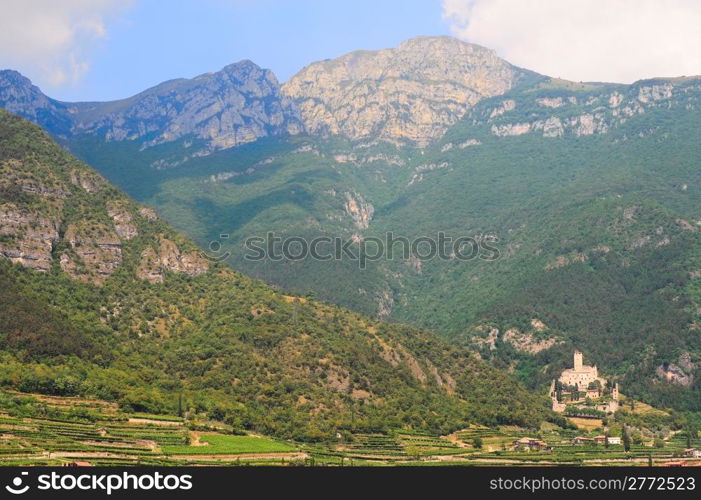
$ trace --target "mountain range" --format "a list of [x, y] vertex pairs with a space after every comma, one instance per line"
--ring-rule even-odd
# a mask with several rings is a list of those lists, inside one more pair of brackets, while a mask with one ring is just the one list
[[[701, 79], [696, 77], [660, 78], [629, 84], [565, 81], [513, 66], [488, 49], [446, 37], [420, 37], [392, 49], [358, 52], [311, 64], [280, 86], [273, 74], [246, 60], [214, 73], [164, 83], [126, 100], [102, 103], [65, 103], [50, 99], [15, 71], [0, 72], [0, 106], [42, 126], [63, 146], [204, 248], [223, 247], [228, 265], [295, 295], [309, 294], [369, 316], [432, 330], [455, 347], [474, 353], [517, 378], [531, 390], [544, 392], [549, 380], [566, 365], [573, 347], [581, 349], [606, 374], [620, 380], [625, 392], [657, 405], [688, 411], [701, 411], [701, 347], [698, 331], [701, 320], [701, 263], [698, 258], [701, 227], [701, 175], [698, 169]], [[324, 261], [312, 258], [250, 261], [244, 243], [249, 237], [339, 237], [356, 245], [392, 234], [414, 241], [440, 233], [494, 243], [499, 253], [497, 259], [411, 258], [372, 260], [362, 270], [354, 259]], [[92, 286], [108, 286], [118, 265], [109, 262], [114, 234], [84, 235], [78, 225], [54, 238], [66, 247], [58, 267]], [[23, 250], [4, 249], [6, 255], [33, 268], [52, 269], [54, 249], [28, 242]], [[83, 240], [104, 248], [103, 269], [81, 268], [92, 258], [79, 253]], [[156, 281], [171, 272], [161, 255], [163, 246], [154, 244], [147, 258]], [[203, 264], [181, 252], [175, 260], [195, 280]], [[21, 193], [61, 192], [60, 185], [26, 182]], [[51, 218], [44, 216], [33, 231], [53, 237]], [[76, 178], [77, 185], [98, 183], [87, 173]], [[18, 216], [7, 213], [0, 222], [9, 227]]]

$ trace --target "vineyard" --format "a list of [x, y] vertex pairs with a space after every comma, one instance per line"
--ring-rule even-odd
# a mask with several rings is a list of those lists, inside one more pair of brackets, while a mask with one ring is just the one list
[[[383, 433], [361, 433], [338, 436], [338, 441], [311, 444], [277, 440], [255, 435], [242, 435], [225, 425], [202, 417], [190, 418], [122, 412], [116, 404], [93, 399], [53, 397], [7, 392], [0, 392], [0, 465], [207, 465], [332, 465], [336, 466], [461, 464], [484, 465], [502, 464], [511, 465], [640, 465], [673, 463], [694, 464], [699, 461], [689, 456], [689, 445], [697, 447], [701, 444], [697, 433], [691, 437], [680, 430], [668, 431], [664, 439], [660, 438], [664, 433], [637, 433], [627, 452], [622, 444], [594, 444], [590, 442], [601, 429], [563, 428], [550, 424], [534, 429], [506, 426], [495, 427], [473, 426], [446, 437], [406, 430]], [[576, 436], [588, 440], [586, 444], [574, 444]], [[537, 450], [518, 443], [537, 443]]]

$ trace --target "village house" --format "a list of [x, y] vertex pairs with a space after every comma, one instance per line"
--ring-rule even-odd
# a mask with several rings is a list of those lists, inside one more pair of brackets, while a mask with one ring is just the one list
[[585, 444], [594, 444], [594, 439], [580, 436], [578, 436], [573, 439], [572, 443], [576, 445]]
[[538, 439], [532, 438], [524, 437], [519, 439], [512, 442], [512, 446], [517, 449], [520, 448], [524, 448], [530, 451], [536, 451], [545, 450], [549, 449], [549, 448], [546, 442]]
[[608, 445], [621, 445], [621, 437], [607, 437], [604, 435], [599, 435], [592, 438], [578, 436], [573, 439], [572, 443], [576, 445], [580, 444], [583, 445], [605, 445], [608, 439]]
[[598, 445], [602, 445], [606, 444], [606, 436], [602, 435], [598, 435], [593, 438], [594, 442], [594, 444]]
[[684, 455], [688, 457], [698, 458], [701, 457], [701, 450], [694, 448], [688, 448], [684, 450]]

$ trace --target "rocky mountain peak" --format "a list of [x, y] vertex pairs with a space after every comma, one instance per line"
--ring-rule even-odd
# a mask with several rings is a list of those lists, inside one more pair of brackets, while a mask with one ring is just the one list
[[59, 102], [49, 98], [45, 95], [27, 78], [17, 71], [11, 70], [1, 70], [0, 75], [0, 106], [10, 112], [24, 117], [34, 122], [39, 123], [52, 133], [63, 136], [70, 130], [70, 121], [66, 106]]
[[200, 155], [254, 141], [261, 137], [299, 133], [304, 129], [292, 100], [281, 95], [279, 82], [270, 70], [263, 69], [247, 59], [227, 66], [218, 72], [208, 73], [189, 79], [178, 79], [167, 81], [129, 98], [116, 101], [75, 103], [64, 103], [48, 98], [26, 78], [14, 71], [0, 72], [0, 107], [39, 124], [49, 131], [59, 136], [95, 135], [109, 141], [138, 141], [142, 149], [182, 139], [194, 144], [187, 152], [187, 156]]
[[108, 140], [143, 140], [143, 146], [148, 147], [190, 136], [205, 142], [196, 154], [201, 154], [250, 142], [265, 136], [298, 133], [302, 128], [292, 103], [280, 94], [278, 81], [272, 72], [261, 68], [250, 61], [245, 60], [227, 66], [218, 72], [204, 74], [192, 79], [182, 79], [166, 82], [133, 97], [122, 101], [75, 106], [75, 132], [102, 135]]
[[313, 63], [302, 70], [283, 85], [283, 93], [293, 99], [299, 107], [306, 129], [313, 134], [344, 135], [352, 139], [376, 138], [424, 146], [442, 135], [448, 127], [461, 118], [475, 103], [484, 98], [503, 94], [528, 73], [497, 57], [494, 51], [450, 37], [419, 37], [405, 41], [395, 48], [373, 51], [356, 51], [334, 59]]

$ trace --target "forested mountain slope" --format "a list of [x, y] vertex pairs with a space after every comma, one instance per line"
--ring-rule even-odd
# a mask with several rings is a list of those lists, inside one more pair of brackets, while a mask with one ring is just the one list
[[123, 407], [152, 412], [196, 411], [232, 423], [235, 427], [301, 439], [329, 439], [344, 431], [373, 431], [402, 426], [446, 432], [474, 422], [534, 425], [550, 415], [541, 398], [529, 396], [513, 379], [463, 349], [449, 346], [429, 333], [403, 326], [383, 323], [311, 299], [288, 296], [203, 257], [198, 249], [149, 210], [135, 203], [84, 164], [73, 158], [36, 126], [0, 110], [0, 384], [17, 389], [63, 395], [90, 394], [119, 402]]
[[[581, 348], [608, 372], [621, 374], [638, 395], [666, 404], [698, 408], [698, 346], [700, 196], [699, 145], [699, 79], [641, 81], [633, 85], [580, 84], [551, 80], [480, 102], [437, 143], [422, 149], [332, 137], [325, 139], [301, 136], [278, 141], [264, 141], [192, 160], [172, 169], [156, 171], [148, 167], [154, 156], [133, 155], [122, 145], [75, 141], [72, 146], [78, 153], [189, 234], [205, 248], [214, 240], [223, 244], [235, 268], [297, 292], [313, 291], [320, 297], [371, 314], [428, 327], [482, 351], [493, 335], [501, 348], [483, 352], [514, 366], [530, 384], [544, 384], [567, 360], [572, 346]], [[251, 236], [264, 237], [270, 230], [280, 237], [339, 236], [349, 241], [392, 234], [409, 238], [436, 237], [440, 230], [453, 237], [495, 238], [500, 257], [494, 261], [445, 259], [379, 259], [360, 270], [357, 260], [246, 261], [244, 241]], [[531, 321], [543, 322], [547, 329], [535, 330]], [[125, 170], [125, 156], [135, 159]]]

